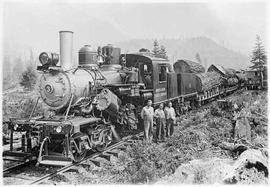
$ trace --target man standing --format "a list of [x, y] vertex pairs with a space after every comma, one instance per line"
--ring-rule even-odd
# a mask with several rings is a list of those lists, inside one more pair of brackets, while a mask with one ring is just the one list
[[169, 102], [168, 105], [169, 106], [165, 108], [166, 124], [166, 136], [168, 137], [172, 135], [174, 130], [174, 125], [176, 117], [175, 111], [173, 107], [172, 106], [172, 102]]
[[156, 120], [156, 142], [161, 141], [161, 136], [164, 141], [165, 136], [165, 114], [163, 110], [163, 106], [165, 106], [161, 103], [159, 106], [159, 108], [155, 110], [155, 116], [154, 116]]
[[153, 124], [154, 110], [152, 106], [151, 106], [153, 101], [149, 100], [148, 99], [147, 106], [143, 107], [143, 108], [141, 112], [141, 118], [143, 119], [144, 127], [144, 133], [146, 141], [148, 141], [150, 137], [150, 142], [151, 141], [153, 133]]

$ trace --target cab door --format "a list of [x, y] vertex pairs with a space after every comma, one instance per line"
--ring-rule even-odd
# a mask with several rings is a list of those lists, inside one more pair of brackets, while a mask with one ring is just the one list
[[154, 85], [155, 83], [154, 94], [154, 103], [166, 100], [167, 98], [167, 73], [168, 69], [166, 65], [167, 64], [157, 64], [155, 74], [155, 78]]

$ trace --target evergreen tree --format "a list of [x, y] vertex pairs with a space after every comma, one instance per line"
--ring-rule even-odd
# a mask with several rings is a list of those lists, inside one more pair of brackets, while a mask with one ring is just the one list
[[160, 50], [159, 45], [157, 40], [155, 40], [153, 46], [154, 44], [154, 47], [152, 51], [154, 55], [154, 56], [158, 56], [160, 52]]
[[36, 66], [37, 65], [36, 60], [33, 53], [33, 51], [31, 48], [30, 53], [29, 64], [32, 66]]
[[201, 62], [201, 58], [199, 53], [197, 51], [196, 55], [196, 59], [200, 64]]
[[168, 59], [167, 52], [166, 53], [166, 48], [162, 45], [161, 45], [159, 54], [158, 55], [159, 59], [160, 58]]
[[22, 73], [24, 68], [23, 65], [23, 59], [22, 61], [21, 57], [17, 57], [14, 61], [13, 74], [13, 76], [16, 76], [18, 78], [21, 73]]
[[254, 50], [252, 52], [251, 58], [251, 62], [254, 65], [249, 68], [257, 70], [260, 72], [261, 80], [261, 85], [262, 87], [263, 75], [263, 71], [265, 70], [267, 61], [267, 58], [264, 47], [261, 40], [259, 35], [256, 36], [256, 41]]

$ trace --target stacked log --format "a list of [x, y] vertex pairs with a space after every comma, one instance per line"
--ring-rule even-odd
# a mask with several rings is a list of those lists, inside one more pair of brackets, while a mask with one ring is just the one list
[[239, 80], [235, 77], [230, 77], [227, 79], [227, 83], [229, 86], [233, 86], [237, 84], [238, 84]]
[[196, 74], [200, 81], [202, 86], [202, 91], [208, 90], [223, 83], [223, 80], [220, 74], [216, 72], [212, 71], [214, 72], [208, 72], [204, 73]]
[[203, 73], [205, 72], [205, 68], [200, 64], [189, 60], [179, 60], [177, 61], [173, 64], [174, 70], [176, 73]]

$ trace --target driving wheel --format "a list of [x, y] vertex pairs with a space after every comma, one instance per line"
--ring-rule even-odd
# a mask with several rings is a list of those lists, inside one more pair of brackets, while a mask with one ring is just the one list
[[102, 142], [100, 144], [96, 145], [96, 150], [100, 152], [104, 151], [107, 147], [109, 145], [112, 143], [112, 133], [111, 129], [107, 130], [104, 130], [101, 136], [102, 136]]
[[88, 136], [86, 134], [79, 132], [77, 132], [71, 136], [71, 141], [70, 139], [71, 144], [70, 148], [74, 163], [75, 162], [79, 162], [85, 158], [88, 150], [88, 147], [86, 145], [89, 143], [86, 141]]

